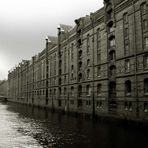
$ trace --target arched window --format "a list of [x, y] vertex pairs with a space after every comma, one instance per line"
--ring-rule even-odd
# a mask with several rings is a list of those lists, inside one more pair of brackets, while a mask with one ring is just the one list
[[82, 74], [81, 72], [78, 76], [79, 83], [82, 79]]
[[81, 49], [78, 53], [78, 56], [80, 60], [82, 57], [82, 51]]
[[116, 67], [114, 65], [110, 67], [110, 76], [114, 76], [116, 73]]
[[113, 49], [111, 52], [110, 50], [109, 57], [111, 61], [114, 60], [115, 60], [115, 51]]
[[111, 19], [112, 15], [112, 11], [113, 13], [112, 9], [112, 5], [113, 4], [109, 3], [106, 8], [107, 15], [108, 19]]
[[72, 72], [74, 69], [74, 65], [72, 65], [71, 68]]
[[86, 95], [89, 96], [91, 95], [91, 89], [90, 85], [87, 85], [86, 88]]
[[116, 46], [115, 45], [115, 36], [112, 35], [109, 39], [110, 43], [109, 41], [110, 45], [109, 43], [110, 47]]
[[78, 67], [79, 65], [79, 72], [82, 68], [82, 62], [80, 60]]
[[101, 90], [102, 92], [101, 88], [102, 90], [102, 86], [103, 85], [99, 84], [97, 86], [97, 95], [100, 96], [101, 96]]
[[87, 72], [87, 79], [91, 78], [90, 77], [90, 69], [88, 69]]
[[130, 96], [131, 94], [131, 81], [129, 80], [128, 79], [125, 83], [125, 94], [126, 96]]
[[124, 24], [128, 23], [128, 14], [126, 13], [124, 13], [123, 18], [123, 22]]
[[108, 25], [106, 26], [108, 26], [108, 30], [110, 33], [114, 31], [113, 22], [114, 21], [109, 21]]
[[148, 94], [148, 78], [144, 79], [144, 92], [147, 96]]
[[87, 62], [87, 66], [90, 66], [90, 59], [88, 59]]
[[80, 48], [82, 44], [82, 40], [80, 38], [77, 42], [78, 48]]

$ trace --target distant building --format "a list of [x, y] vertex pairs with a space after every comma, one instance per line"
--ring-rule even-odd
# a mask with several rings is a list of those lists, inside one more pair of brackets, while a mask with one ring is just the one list
[[8, 93], [8, 81], [7, 80], [3, 80], [1, 81], [0, 82], [0, 97], [7, 97]]
[[9, 84], [9, 99], [12, 101], [35, 105], [38, 106], [45, 106], [54, 109], [59, 109], [72, 112], [85, 113], [99, 115], [116, 115], [122, 118], [137, 119], [148, 119], [148, 0], [104, 0], [104, 7], [88, 16], [82, 17], [75, 20], [75, 26], [60, 25], [58, 29], [58, 37], [53, 37], [49, 36], [46, 40], [46, 47], [42, 52], [35, 56], [29, 61], [23, 61], [13, 71], [9, 72], [8, 78]]

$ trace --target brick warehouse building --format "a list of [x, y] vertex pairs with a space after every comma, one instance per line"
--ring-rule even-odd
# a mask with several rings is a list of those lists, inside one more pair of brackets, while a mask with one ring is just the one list
[[122, 118], [144, 120], [142, 119], [148, 119], [148, 0], [104, 0], [104, 7], [93, 13], [75, 20], [75, 26], [61, 25], [58, 28], [58, 37], [47, 36], [46, 41], [46, 47], [42, 52], [37, 55], [32, 57], [31, 61], [24, 60], [8, 74], [9, 90], [9, 100], [11, 101], [34, 105], [37, 106], [48, 107], [52, 109], [63, 110], [70, 112], [84, 113], [101, 116], [106, 116], [115, 115]]

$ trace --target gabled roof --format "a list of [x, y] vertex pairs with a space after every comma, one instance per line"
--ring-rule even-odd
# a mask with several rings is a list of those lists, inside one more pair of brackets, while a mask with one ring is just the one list
[[63, 24], [60, 24], [60, 28], [66, 32], [68, 32], [74, 27], [72, 26], [67, 25]]
[[53, 44], [57, 44], [58, 42], [58, 38], [54, 36], [48, 36], [48, 42], [52, 43]]

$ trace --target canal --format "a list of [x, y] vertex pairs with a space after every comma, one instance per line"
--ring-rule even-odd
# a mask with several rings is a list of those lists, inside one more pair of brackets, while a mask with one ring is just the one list
[[87, 120], [56, 113], [51, 113], [50, 111], [46, 111], [42, 109], [35, 108], [26, 106], [6, 103], [0, 103], [0, 148], [51, 148], [49, 147], [56, 148], [115, 148], [138, 148], [142, 147], [143, 148], [147, 148], [148, 142], [148, 132], [140, 127], [126, 127], [120, 126], [116, 124], [104, 123], [97, 122], [93, 123], [91, 120]]

